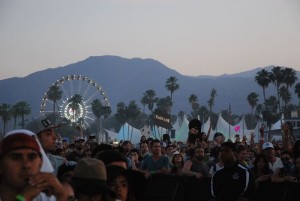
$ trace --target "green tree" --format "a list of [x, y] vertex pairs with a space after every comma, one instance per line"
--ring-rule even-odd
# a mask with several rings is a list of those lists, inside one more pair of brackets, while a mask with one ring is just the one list
[[250, 126], [252, 129], [253, 117], [253, 113], [254, 109], [257, 105], [259, 95], [257, 93], [253, 92], [252, 92], [247, 96], [247, 100], [251, 108], [251, 115], [250, 122]]
[[25, 116], [30, 114], [31, 113], [31, 109], [30, 104], [25, 101], [21, 101], [17, 103], [16, 103], [18, 110], [19, 115], [20, 113], [21, 119], [21, 124], [22, 128], [25, 128]]
[[11, 117], [11, 105], [6, 103], [2, 103], [4, 104], [0, 105], [0, 115], [2, 119], [3, 123], [3, 134], [7, 133], [6, 132], [7, 123], [10, 121]]
[[215, 103], [215, 97], [217, 96], [217, 92], [215, 88], [214, 87], [211, 91], [210, 98], [207, 103], [208, 103], [209, 109], [210, 114], [212, 111], [212, 109]]
[[266, 99], [266, 109], [271, 112], [274, 113], [276, 113], [278, 108], [278, 101], [276, 97], [274, 96], [270, 96], [270, 97]]
[[76, 118], [80, 105], [81, 105], [83, 100], [81, 95], [79, 94], [75, 94], [75, 95], [71, 97], [68, 101], [70, 103], [69, 106], [71, 109], [73, 113], [73, 122], [76, 122], [77, 116]]
[[17, 121], [17, 120], [20, 115], [18, 108], [18, 106], [19, 105], [15, 104], [12, 106], [11, 113], [14, 120], [14, 129], [16, 129]]
[[168, 96], [164, 98], [160, 98], [158, 101], [157, 105], [157, 109], [161, 111], [161, 112], [168, 113], [168, 111], [170, 111], [171, 106], [172, 108], [173, 103], [170, 96]]
[[61, 99], [62, 97], [62, 92], [59, 87], [58, 85], [53, 85], [49, 88], [49, 92], [48, 90], [47, 95], [48, 99], [53, 101], [53, 113], [55, 113], [55, 109], [57, 106], [57, 101]]
[[[169, 92], [170, 90], [170, 104], [171, 102], [169, 109], [170, 119], [172, 119], [172, 113], [173, 97], [173, 93], [177, 90], [178, 90], [180, 86], [177, 82], [178, 81], [176, 77], [174, 76], [169, 77], [166, 81], [165, 86], [165, 87]], [[170, 124], [172, 122], [171, 120]]]
[[295, 89], [294, 87], [295, 92], [297, 95], [299, 99], [299, 104], [298, 105], [300, 108], [300, 83], [298, 83], [295, 85]]
[[180, 86], [177, 82], [178, 81], [176, 77], [172, 76], [168, 78], [165, 84], [165, 88], [169, 91], [170, 91], [170, 96], [172, 102], [173, 99], [173, 93], [177, 90], [178, 90]]
[[282, 86], [280, 89], [279, 93], [281, 98], [282, 98], [282, 100], [284, 103], [284, 113], [286, 117], [287, 113], [286, 115], [286, 109], [289, 102], [291, 101], [292, 97], [287, 87], [286, 86]]
[[101, 127], [100, 123], [101, 125], [100, 119], [103, 114], [102, 109], [102, 104], [100, 100], [98, 99], [94, 99], [92, 103], [91, 102], [92, 110], [92, 111], [94, 115], [96, 118], [96, 124], [97, 132], [100, 132], [101, 128]]
[[274, 67], [273, 67], [271, 71], [272, 73], [270, 74], [270, 78], [272, 82], [276, 88], [277, 94], [278, 108], [280, 111], [281, 107], [280, 98], [279, 90], [280, 86], [284, 83], [284, 72], [282, 68], [278, 66]]
[[154, 90], [150, 89], [148, 90], [145, 92], [144, 92], [142, 100], [148, 105], [148, 109], [152, 112], [150, 113], [153, 113], [154, 104], [158, 102], [158, 98], [156, 96], [156, 92]]
[[271, 78], [271, 72], [266, 71], [268, 70], [262, 69], [261, 71], [257, 72], [256, 77], [255, 75], [255, 80], [258, 84], [258, 85], [262, 87], [263, 91], [264, 102], [265, 104], [266, 98], [265, 89], [268, 87], [271, 82], [270, 76]]
[[196, 118], [197, 114], [197, 110], [198, 111], [200, 106], [198, 102], [198, 99], [197, 95], [193, 94], [191, 94], [189, 98], [189, 102], [192, 108], [192, 114], [193, 118]]
[[[117, 111], [115, 115], [115, 117], [119, 123], [123, 126], [126, 122], [127, 118], [126, 113], [127, 108], [125, 104], [126, 103], [120, 102], [117, 105]], [[123, 137], [125, 140], [125, 134], [123, 129]]]
[[283, 79], [283, 83], [285, 83], [287, 88], [288, 89], [294, 85], [297, 79], [296, 71], [294, 69], [290, 68], [287, 68], [283, 69], [283, 71], [284, 78]]

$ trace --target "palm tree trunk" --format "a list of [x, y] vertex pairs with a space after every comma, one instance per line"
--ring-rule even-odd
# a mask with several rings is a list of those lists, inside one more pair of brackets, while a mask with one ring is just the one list
[[24, 114], [21, 115], [22, 119], [22, 129], [25, 127]]
[[16, 125], [17, 117], [14, 117], [14, 131], [16, 129]]

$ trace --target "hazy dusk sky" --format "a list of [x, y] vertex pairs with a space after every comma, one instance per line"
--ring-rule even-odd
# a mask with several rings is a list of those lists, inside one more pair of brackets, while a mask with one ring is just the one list
[[269, 65], [285, 66], [300, 70], [300, 0], [294, 0], [0, 0], [0, 79], [25, 76], [36, 71], [65, 65], [83, 60], [90, 56], [113, 55], [129, 58], [151, 58], [159, 61], [182, 74], [195, 76], [202, 75], [220, 75], [226, 73], [231, 74]]

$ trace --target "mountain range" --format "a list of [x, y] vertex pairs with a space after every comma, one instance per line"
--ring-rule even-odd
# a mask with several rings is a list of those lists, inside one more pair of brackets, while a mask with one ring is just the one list
[[[157, 61], [152, 59], [147, 59], [135, 58], [129, 59], [116, 56], [92, 56], [84, 60], [61, 67], [51, 68], [33, 73], [23, 78], [16, 77], [0, 80], [0, 104], [5, 103], [13, 104], [19, 101], [26, 101], [31, 105], [32, 111], [31, 117], [38, 117], [41, 103], [46, 91], [55, 81], [64, 76], [69, 75], [81, 75], [92, 79], [101, 85], [109, 99], [113, 112], [115, 112], [116, 104], [120, 102], [127, 104], [132, 100], [136, 100], [139, 106], [143, 108], [140, 102], [144, 92], [149, 89], [155, 90], [157, 97], [161, 98], [170, 95], [170, 92], [166, 90], [165, 85], [166, 80], [171, 76], [175, 76], [178, 80], [180, 87], [173, 95], [174, 106], [172, 110], [175, 115], [181, 110], [189, 114], [191, 109], [188, 99], [191, 94], [197, 94], [200, 106], [206, 106], [212, 89], [215, 88], [217, 93], [213, 110], [217, 112], [228, 108], [230, 103], [233, 112], [237, 114], [250, 113], [250, 107], [247, 100], [247, 95], [254, 91], [259, 94], [260, 104], [263, 99], [262, 92], [262, 88], [255, 82], [254, 78], [256, 73], [263, 68], [256, 68], [249, 71], [233, 74], [226, 74], [219, 76], [185, 76]], [[275, 95], [275, 88], [271, 83], [269, 87], [266, 91], [266, 96]], [[297, 103], [299, 98], [293, 93], [293, 103]], [[270, 70], [273, 66], [268, 66], [264, 69]], [[296, 72], [299, 79], [300, 72]]]

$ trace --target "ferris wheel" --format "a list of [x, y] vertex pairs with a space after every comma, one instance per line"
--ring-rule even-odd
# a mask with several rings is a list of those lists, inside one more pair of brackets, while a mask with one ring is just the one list
[[[92, 79], [81, 75], [68, 75], [60, 78], [53, 83], [52, 84], [45, 93], [42, 100], [40, 112], [43, 116], [55, 112], [59, 112], [60, 117], [65, 118], [73, 123], [78, 123], [85, 127], [89, 126], [90, 123], [94, 121], [94, 116], [92, 110], [91, 105], [94, 100], [98, 99], [102, 106], [111, 106], [105, 92], [102, 88], [102, 86]], [[54, 93], [52, 90], [56, 90], [56, 99], [50, 95]]]

